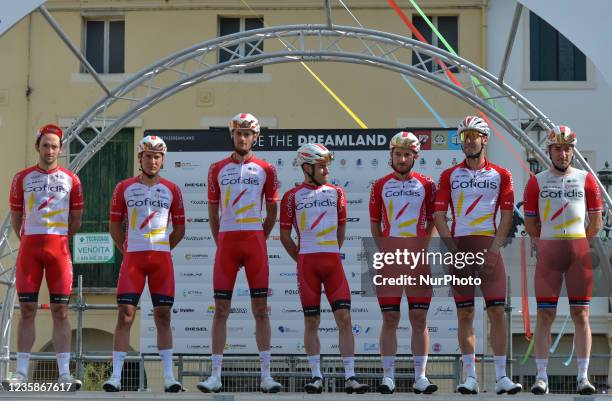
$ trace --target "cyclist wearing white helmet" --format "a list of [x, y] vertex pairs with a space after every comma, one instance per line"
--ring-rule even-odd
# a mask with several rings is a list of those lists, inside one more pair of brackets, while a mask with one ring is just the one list
[[65, 385], [72, 391], [81, 388], [81, 381], [69, 374], [71, 331], [67, 310], [72, 287], [73, 275], [70, 251], [70, 239], [80, 228], [84, 205], [83, 192], [79, 178], [71, 171], [59, 165], [58, 160], [62, 151], [62, 129], [54, 124], [47, 124], [36, 131], [35, 148], [39, 156], [37, 164], [20, 171], [14, 177], [10, 192], [11, 225], [20, 241], [15, 270], [15, 284], [20, 305], [19, 322], [17, 328], [17, 358], [16, 369], [6, 386], [13, 385], [14, 390], [27, 383], [30, 352], [35, 339], [35, 324], [40, 286], [44, 274], [49, 292], [52, 321], [53, 343], [59, 372], [58, 383]]
[[[123, 255], [117, 287], [118, 316], [113, 343], [113, 374], [103, 385], [103, 389], [108, 392], [121, 391], [121, 372], [129, 345], [130, 330], [135, 317], [138, 303], [147, 279], [153, 305], [153, 313], [157, 331], [157, 348], [163, 364], [164, 380], [164, 388], [166, 392], [180, 392], [183, 386], [173, 376], [173, 342], [171, 326], [171, 310], [174, 300], [175, 291], [173, 265], [170, 251], [182, 240], [185, 233], [185, 220], [182, 196], [178, 186], [163, 178], [159, 174], [164, 162], [167, 149], [163, 139], [154, 135], [144, 136], [137, 149], [141, 172], [138, 176], [121, 181], [115, 188], [112, 199], [110, 217], [110, 232], [116, 246]], [[172, 232], [168, 228], [168, 222], [172, 220]], [[127, 229], [123, 229], [124, 220], [127, 224]]]
[[[575, 325], [574, 336], [578, 367], [577, 392], [583, 395], [593, 394], [596, 390], [587, 377], [592, 338], [589, 321], [589, 308], [593, 282], [589, 241], [596, 237], [602, 226], [602, 203], [599, 188], [593, 174], [571, 167], [577, 140], [576, 134], [568, 126], [560, 125], [550, 130], [544, 142], [553, 166], [529, 178], [524, 194], [525, 229], [537, 245], [538, 253], [534, 282], [538, 309], [535, 336], [535, 346], [537, 373], [536, 381], [531, 390], [534, 394], [548, 394], [547, 364], [551, 339], [551, 327], [555, 318], [557, 304], [564, 278], [570, 309], [570, 314]], [[588, 213], [588, 223], [585, 229], [585, 217]]]
[[[414, 164], [419, 155], [420, 149], [419, 139], [411, 132], [403, 131], [394, 135], [390, 142], [390, 166], [395, 171], [375, 181], [370, 196], [370, 208], [371, 232], [381, 251], [394, 253], [396, 249], [406, 248], [416, 252], [426, 249], [433, 230], [433, 205], [435, 194], [435, 184], [431, 178], [413, 171]], [[377, 390], [384, 394], [391, 394], [395, 391], [394, 375], [395, 357], [397, 350], [397, 329], [400, 319], [400, 306], [403, 293], [406, 293], [409, 306], [409, 318], [412, 328], [411, 347], [414, 358], [415, 373], [414, 392], [429, 394], [437, 391], [437, 386], [429, 381], [425, 375], [429, 344], [429, 338], [426, 318], [432, 294], [431, 286], [416, 286], [401, 287], [378, 286], [377, 291], [379, 303], [383, 317], [380, 339], [380, 345], [384, 376]], [[429, 265], [421, 265], [408, 272], [416, 278], [432, 274]], [[396, 266], [389, 266], [379, 272], [384, 276], [392, 276], [399, 271]]]
[[[486, 149], [489, 139], [489, 126], [481, 117], [467, 116], [458, 126], [458, 133], [466, 159], [461, 163], [446, 170], [441, 175], [435, 203], [434, 223], [439, 233], [451, 252], [471, 253], [475, 255], [482, 252], [485, 256], [483, 265], [471, 264], [461, 268], [451, 266], [451, 271], [455, 276], [463, 278], [477, 277], [481, 279], [480, 289], [484, 297], [491, 328], [491, 346], [493, 350], [496, 379], [495, 392], [513, 394], [522, 391], [522, 386], [506, 376], [506, 323], [504, 310], [506, 294], [506, 276], [504, 264], [499, 251], [507, 236], [512, 225], [514, 196], [512, 176], [508, 170], [492, 163], [486, 158]], [[475, 348], [476, 338], [473, 331], [474, 305], [474, 286], [453, 286], [458, 319], [457, 335], [462, 356], [466, 380], [457, 387], [457, 391], [463, 394], [477, 394], [479, 390], [475, 369]], [[452, 228], [448, 226], [446, 215], [450, 203], [452, 214]], [[500, 224], [496, 226], [496, 216], [499, 209], [501, 213]]]
[[[238, 271], [243, 265], [250, 290], [252, 310], [255, 321], [255, 335], [260, 357], [261, 375], [260, 389], [266, 393], [276, 393], [283, 387], [272, 378], [270, 373], [271, 357], [271, 332], [267, 304], [269, 277], [269, 268], [266, 241], [276, 221], [279, 184], [275, 169], [267, 162], [256, 158], [252, 151], [260, 132], [259, 122], [252, 114], [240, 113], [230, 120], [229, 128], [234, 150], [230, 156], [210, 166], [208, 178], [208, 208], [211, 231], [217, 246], [213, 271], [213, 282], [215, 306], [212, 327], [212, 375], [196, 386], [203, 392], [218, 392], [222, 390], [221, 375], [223, 353], [226, 341], [226, 324], [230, 312], [232, 295]], [[262, 226], [262, 209], [264, 196], [266, 216]]]
[[[305, 387], [306, 393], [322, 393], [323, 381], [320, 369], [320, 346], [318, 333], [320, 321], [321, 284], [323, 285], [338, 327], [339, 337], [339, 349], [343, 359], [345, 378], [345, 392], [350, 393], [365, 393], [370, 386], [359, 383], [355, 377], [354, 366], [354, 342], [350, 312], [350, 290], [344, 273], [339, 251], [345, 238], [346, 220], [346, 200], [344, 192], [341, 188], [328, 184], [329, 176], [329, 165], [333, 158], [332, 153], [322, 144], [310, 143], [300, 147], [297, 153], [296, 162], [301, 168], [304, 175], [304, 182], [284, 194], [281, 204], [280, 235], [281, 241], [290, 256], [297, 262], [298, 284], [305, 322], [304, 343], [311, 367], [312, 377]], [[291, 237], [292, 227], [296, 230], [299, 240], [297, 245]]]

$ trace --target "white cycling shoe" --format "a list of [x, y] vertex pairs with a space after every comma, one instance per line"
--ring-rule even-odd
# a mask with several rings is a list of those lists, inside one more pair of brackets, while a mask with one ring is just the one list
[[277, 393], [281, 391], [282, 387], [282, 385], [274, 380], [271, 376], [262, 379], [260, 385], [261, 391], [264, 393]]
[[458, 392], [465, 395], [474, 395], [479, 393], [479, 387], [478, 382], [475, 377], [469, 376], [468, 376], [465, 381], [465, 382], [457, 386], [457, 392]]
[[424, 377], [422, 377], [414, 383], [413, 388], [414, 393], [419, 394], [423, 393], [424, 394], [431, 394], [437, 391], [438, 390], [438, 386], [432, 383], [431, 382], [428, 378]]
[[222, 387], [222, 385], [221, 380], [214, 376], [210, 376], [204, 381], [202, 381], [197, 384], [197, 388], [201, 391], [205, 393], [217, 393], [221, 391]]
[[504, 375], [503, 377], [496, 381], [495, 390], [496, 394], [500, 395], [506, 393], [512, 395], [522, 391], [522, 385], [519, 383], [514, 383], [511, 379]]

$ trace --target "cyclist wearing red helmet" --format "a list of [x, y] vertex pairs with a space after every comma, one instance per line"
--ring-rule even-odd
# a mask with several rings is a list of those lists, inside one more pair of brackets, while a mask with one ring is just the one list
[[58, 158], [63, 150], [62, 141], [63, 133], [60, 127], [49, 124], [42, 127], [36, 134], [35, 147], [40, 159], [36, 165], [18, 172], [13, 179], [10, 195], [11, 223], [16, 234], [21, 239], [16, 265], [16, 288], [20, 304], [20, 317], [17, 329], [17, 372], [13, 375], [11, 383], [27, 383], [30, 351], [35, 339], [35, 319], [40, 286], [44, 273], [50, 294], [51, 312], [53, 323], [53, 343], [57, 358], [59, 373], [58, 383], [70, 384], [71, 390], [79, 390], [81, 382], [71, 376], [69, 371], [71, 330], [67, 315], [67, 306], [71, 291], [73, 278], [71, 258], [69, 246], [69, 237], [76, 233], [80, 227], [84, 203], [83, 195], [79, 178], [70, 171], [58, 165]]

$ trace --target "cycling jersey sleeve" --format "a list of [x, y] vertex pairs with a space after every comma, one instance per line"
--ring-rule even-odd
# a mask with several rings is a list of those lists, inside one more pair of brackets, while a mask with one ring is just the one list
[[448, 210], [448, 206], [450, 202], [451, 198], [450, 181], [451, 169], [447, 169], [441, 174], [438, 185], [438, 188], [436, 192], [435, 199], [434, 212], [439, 212], [437, 211], [445, 212]]
[[514, 198], [513, 179], [511, 174], [509, 170], [503, 169], [499, 169], [500, 179], [501, 185], [498, 202], [499, 206], [501, 210], [508, 210], [512, 211], [514, 208]]
[[218, 163], [215, 163], [210, 166], [208, 176], [208, 199], [209, 203], [214, 204], [219, 203], [220, 199], [220, 187], [218, 181]]
[[185, 214], [182, 195], [180, 188], [176, 185], [172, 185], [171, 189], [173, 196], [172, 204], [171, 205], [170, 212], [172, 216], [172, 222], [173, 226], [180, 225], [185, 225]]
[[70, 177], [72, 178], [72, 186], [70, 196], [70, 211], [75, 211], [84, 209], [84, 199], [81, 182], [77, 175], [70, 173]]
[[114, 222], [122, 222], [124, 216], [126, 212], [126, 207], [124, 193], [125, 188], [122, 181], [116, 187], [114, 191], [111, 203], [110, 220]]
[[346, 197], [343, 189], [338, 187], [336, 189], [338, 193], [337, 203], [338, 225], [344, 225], [346, 222], [346, 213], [347, 215], [346, 208], [347, 210], [346, 203]]
[[380, 223], [382, 216], [382, 205], [383, 205], [381, 193], [382, 180], [378, 179], [374, 184], [371, 189], [369, 209], [370, 221], [376, 223]]
[[265, 168], [266, 174], [266, 181], [263, 188], [263, 192], [265, 196], [267, 202], [278, 202], [278, 192], [279, 184], [275, 168], [271, 165], [267, 164]]
[[19, 173], [14, 176], [11, 187], [9, 199], [9, 203], [11, 211], [19, 212], [23, 211], [24, 196], [23, 185], [23, 173]]
[[523, 207], [525, 216], [530, 217], [535, 217], [539, 216], [539, 206], [538, 204], [540, 188], [536, 177], [537, 176], [533, 175], [530, 177], [524, 192], [524, 200]]
[[585, 183], [586, 200], [587, 212], [591, 213], [602, 212], [602, 199], [600, 189], [593, 175], [589, 172], [587, 175]]
[[280, 219], [280, 228], [286, 230], [291, 230], [293, 222], [294, 193], [293, 189], [285, 193], [283, 197], [281, 202]]

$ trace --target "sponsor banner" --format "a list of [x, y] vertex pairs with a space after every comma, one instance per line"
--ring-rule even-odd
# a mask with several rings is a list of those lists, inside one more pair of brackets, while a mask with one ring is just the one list
[[[369, 203], [371, 187], [376, 180], [390, 173], [389, 162], [389, 141], [398, 129], [372, 129], [314, 130], [264, 130], [255, 148], [257, 157], [268, 161], [276, 168], [280, 184], [279, 196], [303, 181], [303, 174], [294, 162], [296, 149], [304, 143], [315, 141], [325, 144], [336, 153], [331, 172], [331, 183], [345, 190], [347, 202], [347, 229], [341, 257], [352, 297], [352, 315], [357, 353], [379, 354], [378, 341], [381, 313], [376, 298], [361, 297], [362, 264], [366, 263], [362, 248], [362, 238], [370, 238]], [[210, 354], [210, 332], [196, 329], [184, 332], [184, 327], [209, 327], [214, 311], [212, 276], [216, 248], [209, 229], [207, 195], [209, 165], [231, 155], [231, 146], [227, 129], [216, 130], [154, 130], [166, 141], [169, 150], [162, 175], [177, 184], [182, 191], [186, 212], [186, 236], [173, 252], [176, 286], [176, 297], [172, 315], [176, 330], [178, 322], [184, 323], [183, 330], [174, 340], [175, 353]], [[272, 352], [303, 354], [303, 314], [297, 290], [296, 265], [280, 244], [278, 221], [268, 240], [269, 284], [269, 302], [272, 330]], [[463, 160], [455, 132], [443, 129], [415, 129], [423, 144], [415, 170], [436, 180], [444, 169]], [[232, 311], [228, 322], [227, 353], [257, 353], [248, 284], [242, 267], [238, 273], [232, 300]], [[437, 344], [432, 353], [456, 353], [456, 339], [447, 336], [455, 315], [454, 304], [451, 300], [446, 304], [430, 308], [429, 324], [438, 330], [430, 333], [432, 346]], [[321, 300], [321, 353], [339, 353], [334, 318], [323, 290]], [[156, 334], [147, 330], [141, 330], [141, 351], [156, 352]], [[397, 349], [399, 353], [409, 353], [409, 325], [400, 324], [401, 339]], [[152, 316], [142, 313], [143, 322], [153, 323]], [[146, 289], [142, 302], [150, 306], [150, 298]], [[406, 300], [402, 304], [402, 314], [407, 315]], [[477, 336], [482, 333], [476, 316]]]

